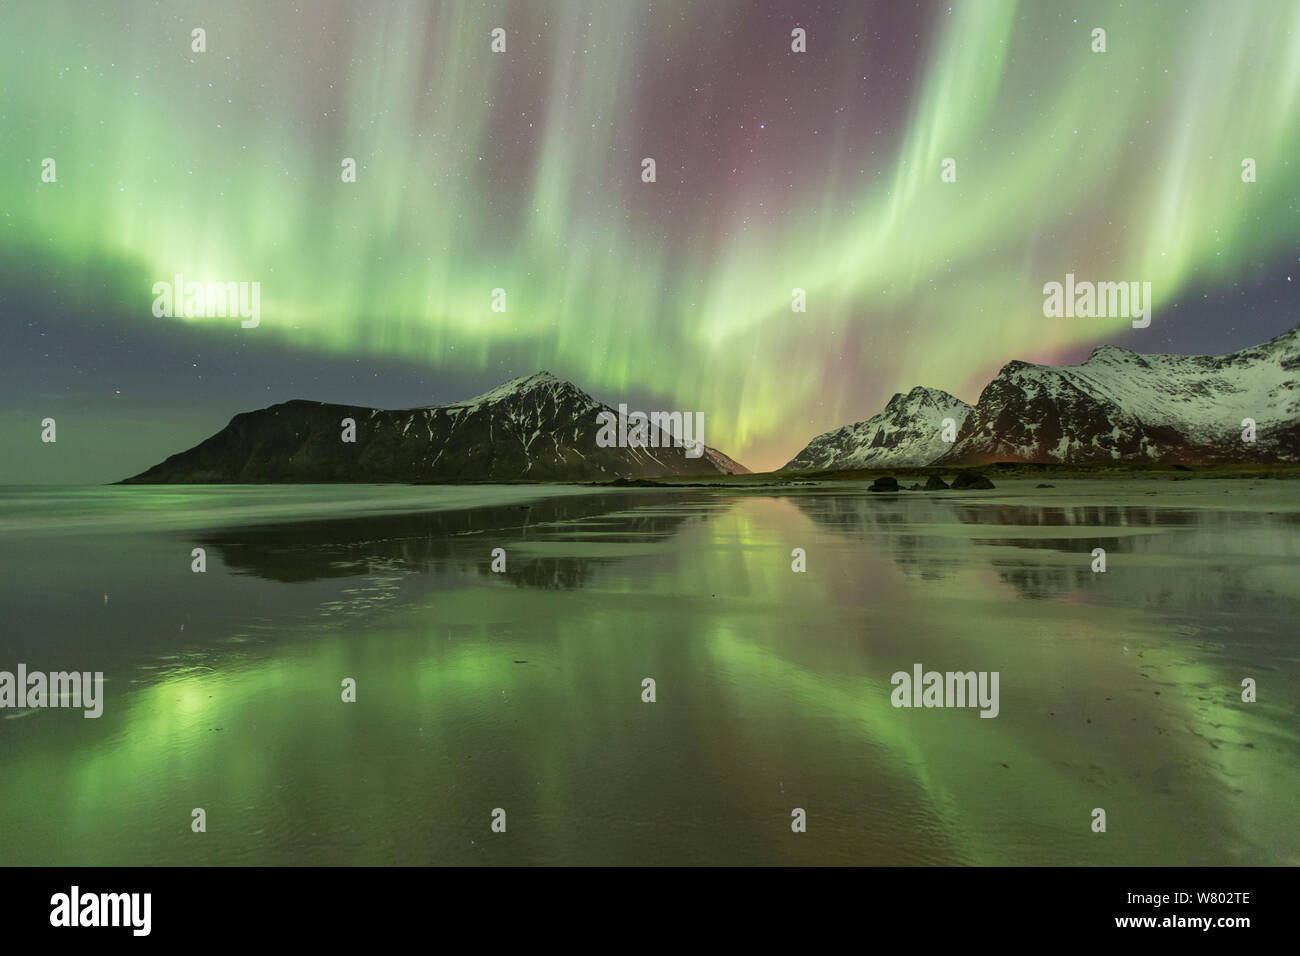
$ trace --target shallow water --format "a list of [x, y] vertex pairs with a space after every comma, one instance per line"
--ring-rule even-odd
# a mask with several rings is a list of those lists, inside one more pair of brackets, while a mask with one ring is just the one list
[[[1011, 479], [990, 492], [875, 495], [845, 484], [742, 493], [706, 488], [601, 490], [571, 487], [344, 487], [0, 489], [0, 670], [103, 670], [105, 704], [99, 720], [65, 708], [0, 713], [0, 864], [458, 863], [1300, 864], [1300, 742], [1297, 738], [1300, 494], [1283, 481], [1057, 481], [1051, 490]], [[890, 676], [917, 663], [938, 671], [998, 671], [999, 716], [982, 720], [974, 708], [893, 708]], [[206, 549], [207, 573], [190, 572], [192, 548]], [[807, 810], [807, 833], [791, 833], [792, 809]], [[356, 679], [357, 703], [340, 701], [342, 679]], [[1242, 703], [1241, 680], [1258, 682], [1258, 702]], [[207, 811], [207, 833], [190, 831], [194, 807]], [[507, 811], [507, 832], [490, 832], [493, 808]], [[1095, 547], [1107, 550], [1107, 573], [1090, 571]], [[491, 550], [506, 550], [506, 573], [491, 573]], [[792, 548], [806, 550], [807, 572], [791, 572]], [[643, 678], [656, 680], [656, 703], [641, 702]], [[1107, 832], [1091, 831], [1093, 808], [1106, 810]]]

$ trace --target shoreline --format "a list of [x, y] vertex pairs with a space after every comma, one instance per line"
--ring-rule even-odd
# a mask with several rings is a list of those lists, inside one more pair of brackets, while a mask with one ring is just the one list
[[92, 486], [40, 486], [20, 485], [0, 487], [254, 487], [383, 486], [387, 487], [562, 486], [602, 488], [666, 487], [782, 487], [875, 480], [881, 477], [922, 481], [932, 476], [947, 479], [963, 474], [996, 478], [1040, 478], [1114, 480], [1265, 479], [1288, 480], [1300, 479], [1300, 463], [1236, 463], [1195, 465], [1130, 463], [1098, 464], [998, 462], [979, 465], [957, 465], [899, 466], [846, 470], [780, 471], [719, 475], [702, 480], [698, 475], [672, 475], [649, 478], [618, 478], [607, 480], [532, 480], [528, 479], [391, 481], [360, 482], [316, 481], [212, 482], [145, 482], [128, 479]]

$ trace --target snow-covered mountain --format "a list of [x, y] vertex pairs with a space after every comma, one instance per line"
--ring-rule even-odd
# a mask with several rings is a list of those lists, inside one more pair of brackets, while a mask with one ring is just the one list
[[[387, 410], [296, 400], [235, 416], [225, 428], [192, 449], [173, 456], [125, 482], [132, 483], [393, 482], [525, 480], [597, 480], [685, 475], [714, 475], [748, 470], [706, 445], [704, 456], [691, 458], [661, 433], [659, 447], [598, 447], [598, 412], [613, 411], [572, 384], [545, 371], [505, 383], [467, 401], [403, 410]], [[344, 418], [355, 422], [355, 442], [343, 441]]]
[[[1300, 330], [1300, 325], [1265, 343], [1221, 356], [1144, 355], [1112, 346], [1101, 346], [1080, 366], [1045, 366], [1011, 361], [984, 390], [953, 445], [937, 463], [964, 464], [1003, 460], [1070, 463], [1130, 461], [1193, 463], [1300, 460]], [[1243, 419], [1255, 421], [1255, 442], [1243, 440]]]
[[815, 438], [781, 470], [841, 470], [861, 468], [922, 466], [930, 463], [952, 447], [942, 437], [944, 419], [952, 419], [958, 431], [972, 410], [970, 405], [941, 390], [919, 386], [905, 394], [895, 394], [882, 411], [869, 419], [822, 434]]

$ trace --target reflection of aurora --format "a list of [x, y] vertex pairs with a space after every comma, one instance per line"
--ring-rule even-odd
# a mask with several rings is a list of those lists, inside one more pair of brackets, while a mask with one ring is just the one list
[[[267, 629], [255, 640], [129, 649], [109, 671], [103, 718], [59, 723], [51, 713], [6, 723], [5, 862], [401, 862], [745, 861], [1058, 863], [1295, 862], [1289, 803], [1300, 771], [1286, 702], [1275, 689], [1292, 671], [1264, 673], [1260, 703], [1242, 709], [1229, 691], [1262, 660], [1273, 661], [1296, 599], [1261, 577], [1220, 572], [1294, 536], [1295, 525], [1213, 507], [1204, 521], [1163, 521], [1142, 493], [1114, 484], [1110, 509], [1152, 529], [1142, 565], [1065, 592], [1030, 602], [973, 553], [976, 541], [1065, 520], [1059, 509], [1034, 516], [1003, 501], [960, 504], [962, 521], [899, 519], [851, 530], [810, 519], [811, 503], [839, 497], [815, 488], [779, 497], [736, 497], [702, 490], [607, 497], [616, 510], [593, 514], [580, 498], [550, 503], [565, 516], [531, 516], [527, 539], [507, 509], [484, 509], [472, 533], [448, 533], [449, 552], [386, 569], [410, 583], [387, 609], [332, 613], [317, 627], [264, 599], [244, 615]], [[397, 520], [379, 519], [369, 544], [354, 521], [213, 532], [212, 540], [243, 544], [250, 562], [223, 576], [224, 560], [212, 560], [203, 589], [253, 584], [287, 594], [311, 584], [286, 577], [270, 554], [277, 538], [312, 551], [327, 537], [352, 548], [363, 577], [367, 547], [384, 551]], [[918, 660], [944, 668], [1000, 671], [1001, 714], [893, 709], [890, 675]], [[482, 573], [494, 546], [583, 566], [578, 591]], [[889, 549], [901, 537], [938, 555], [966, 555], [938, 582], [908, 574]], [[513, 842], [503, 858], [477, 841], [492, 806], [509, 807]], [[1189, 579], [1202, 594], [1194, 606], [1156, 600], [1161, 591]], [[794, 806], [809, 809], [807, 843], [783, 843]], [[209, 832], [196, 844], [187, 826], [192, 807], [208, 811]], [[1103, 840], [1089, 831], [1090, 811], [1105, 807], [1110, 831]], [[1215, 490], [1182, 496], [1180, 509], [1216, 503]], [[1026, 563], [1061, 555], [1046, 549], [1007, 549]], [[357, 680], [357, 705], [339, 703], [339, 680]], [[657, 679], [658, 703], [640, 704], [641, 679]], [[806, 548], [809, 571], [791, 573], [789, 550]], [[142, 608], [142, 629], [175, 608]], [[129, 560], [134, 537], [121, 535], [114, 551]], [[167, 589], [183, 605], [189, 576]]]
[[[1071, 21], [1049, 4], [981, 1], [920, 14], [918, 50], [870, 47], [884, 12], [850, 3], [811, 26], [809, 54], [771, 59], [727, 45], [746, 4], [576, 4], [417, 4], [309, 13], [333, 42], [319, 45], [291, 3], [246, 5], [208, 25], [209, 54], [188, 55], [182, 16], [161, 18], [144, 2], [115, 5], [112, 41], [76, 0], [17, 7], [0, 42], [0, 81], [9, 95], [0, 164], [27, 179], [6, 179], [3, 260], [19, 279], [37, 251], [54, 256], [68, 304], [80, 300], [144, 333], [156, 322], [191, 323], [209, 346], [230, 348], [228, 320], [153, 319], [148, 289], [179, 272], [199, 280], [262, 279], [262, 337], [311, 353], [396, 357], [480, 372], [487, 388], [506, 359], [518, 373], [546, 367], [613, 401], [632, 388], [708, 414], [713, 444], [754, 467], [776, 467], [815, 433], [856, 419], [919, 382], [969, 398], [1008, 357], [1048, 360], [1070, 347], [1117, 339], [1154, 352], [1172, 339], [1134, 337], [1124, 322], [1042, 321], [1044, 278], [1135, 276], [1152, 283], [1159, 310], [1191, 290], [1253, 280], [1295, 235], [1294, 149], [1300, 141], [1300, 7], [1291, 1], [1091, 4], [1088, 23]], [[502, 22], [512, 37], [507, 56], [488, 54], [488, 28]], [[36, 164], [47, 153], [59, 161], [58, 185], [39, 185]], [[740, 93], [713, 90], [712, 78], [734, 61]], [[1109, 53], [1090, 53], [1090, 22], [1109, 25]], [[657, 155], [660, 183], [645, 187], [637, 174], [644, 154]], [[791, 288], [807, 290], [810, 311], [791, 321]], [[342, 156], [358, 159], [357, 183], [338, 182]], [[1258, 183], [1240, 182], [1242, 156], [1258, 162]], [[957, 182], [939, 182], [942, 158], [957, 158]], [[488, 308], [495, 287], [509, 290], [508, 313]], [[780, 17], [770, 22], [773, 45], [789, 41]]]
[[[824, 580], [813, 602], [841, 612], [814, 629], [824, 637], [828, 625], [861, 640], [824, 643], [724, 623], [710, 628], [709, 650], [733, 679], [726, 683], [738, 723], [795, 702], [803, 718], [820, 721], [852, 756], [910, 788], [925, 816], [947, 836], [958, 861], [984, 863], [1136, 863], [1160, 861], [1194, 829], [1227, 833], [1240, 860], [1296, 860], [1294, 841], [1283, 836], [1290, 813], [1284, 773], [1268, 767], [1269, 782], [1249, 778], [1261, 767], [1250, 741], [1264, 738], [1291, 753], [1297, 743], [1285, 726], [1283, 703], [1264, 710], [1235, 706], [1240, 665], [1231, 654], [1188, 649], [1184, 627], [1171, 628], [1155, 614], [1173, 581], [1199, 601], [1180, 606], [1192, 620], [1235, 615], [1234, 607], [1251, 606], [1267, 630], [1269, 619], [1284, 620], [1295, 593], [1275, 590], [1270, 578], [1235, 571], [1226, 587], [1222, 565], [1194, 564], [1177, 556], [1213, 550], [1225, 563], [1251, 559], [1262, 568], [1271, 558], [1252, 553], [1258, 530], [1272, 531], [1275, 546], [1295, 537], [1295, 528], [1260, 528], [1259, 515], [1206, 509], [1199, 522], [1161, 516], [1156, 508], [1117, 504], [1104, 510], [1154, 518], [1153, 525], [1176, 524], [1196, 533], [1174, 540], [1158, 535], [1171, 562], [1147, 561], [1142, 574], [1123, 574], [1129, 596], [1118, 600], [1077, 587], [1057, 589], [1055, 606], [1069, 612], [1015, 613], [1005, 606], [1017, 593], [991, 585], [985, 562], [967, 550], [960, 568], [941, 584], [911, 580], [900, 598], [892, 589], [909, 580], [847, 556], [834, 540], [821, 542], [820, 561], [836, 568], [804, 583], [779, 573], [760, 575], [779, 605]], [[1004, 712], [995, 720], [972, 720], [974, 713], [901, 714], [890, 705], [889, 672], [916, 659], [950, 661], [966, 670], [976, 661], [1002, 667]], [[964, 514], [960, 525], [894, 523], [891, 531], [853, 535], [860, 543], [885, 547], [905, 529], [941, 554], [1003, 529], [978, 524], [975, 513], [1003, 520], [1009, 506], [991, 502], [987, 508], [951, 503]], [[1086, 815], [1098, 801], [1124, 808], [1129, 820], [1122, 847], [1091, 844]], [[1011, 506], [1021, 522], [1058, 523], [1062, 509], [1045, 509]], [[835, 504], [876, 503], [867, 496], [847, 500], [809, 495], [792, 499], [808, 511]], [[806, 528], [789, 527], [785, 539], [809, 540]], [[855, 579], [851, 587], [836, 587], [842, 575]], [[1269, 847], [1271, 837], [1284, 838], [1286, 848]], [[1074, 605], [1095, 603], [1084, 616]]]

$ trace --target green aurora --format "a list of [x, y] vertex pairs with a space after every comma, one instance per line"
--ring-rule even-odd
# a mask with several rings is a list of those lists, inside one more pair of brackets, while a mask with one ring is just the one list
[[[60, 312], [45, 322], [104, 321], [129, 345], [178, 324], [197, 350], [242, 354], [275, 347], [305, 366], [317, 360], [399, 361], [487, 386], [546, 367], [609, 402], [634, 393], [707, 414], [710, 443], [755, 468], [777, 467], [817, 432], [872, 414], [892, 392], [927, 383], [970, 399], [1009, 358], [1052, 362], [1107, 340], [1145, 351], [1177, 351], [1189, 320], [1170, 310], [1180, 299], [1260, 281], [1296, 258], [1300, 74], [1300, 6], [1293, 2], [1093, 3], [1073, 14], [1055, 4], [983, 2], [911, 9], [917, 30], [881, 61], [883, 31], [896, 40], [898, 10], [856, 3], [802, 14], [767, 3], [302, 3], [232, 4], [224, 15], [198, 4], [52, 2], [0, 4], [0, 170], [0, 272], [12, 298], [28, 272], [60, 276]], [[113, 462], [115, 478], [205, 435], [233, 413], [294, 395], [231, 389], [189, 420], [139, 399], [130, 416], [104, 411], [105, 398], [82, 394], [74, 409], [141, 458]], [[1065, 275], [1152, 282], [1153, 327], [1131, 332], [1125, 320], [1044, 319], [1042, 285]], [[229, 319], [154, 318], [150, 287], [179, 273], [200, 281], [260, 281], [262, 324], [244, 331]], [[5, 441], [30, 441], [52, 398], [5, 395]], [[58, 355], [38, 371], [52, 396], [63, 389]], [[356, 393], [323, 379], [312, 399], [346, 400]], [[1269, 329], [1241, 328], [1235, 348], [1284, 328], [1273, 315]], [[790, 28], [808, 28], [808, 53], [790, 53]], [[641, 182], [641, 159], [656, 158], [658, 182]], [[507, 30], [507, 52], [490, 52], [490, 30]], [[206, 29], [207, 53], [190, 52], [192, 28]], [[44, 157], [57, 160], [57, 183], [40, 181]], [[1107, 52], [1091, 51], [1093, 27], [1107, 29]], [[791, 312], [793, 288], [807, 290], [807, 313]], [[343, 158], [357, 160], [357, 182], [341, 182]], [[956, 159], [957, 182], [941, 182], [941, 161]], [[1243, 158], [1256, 161], [1257, 182], [1242, 182]], [[495, 288], [507, 291], [506, 312], [490, 309]], [[35, 353], [10, 356], [15, 366], [42, 362]], [[139, 431], [161, 431], [145, 453]]]

